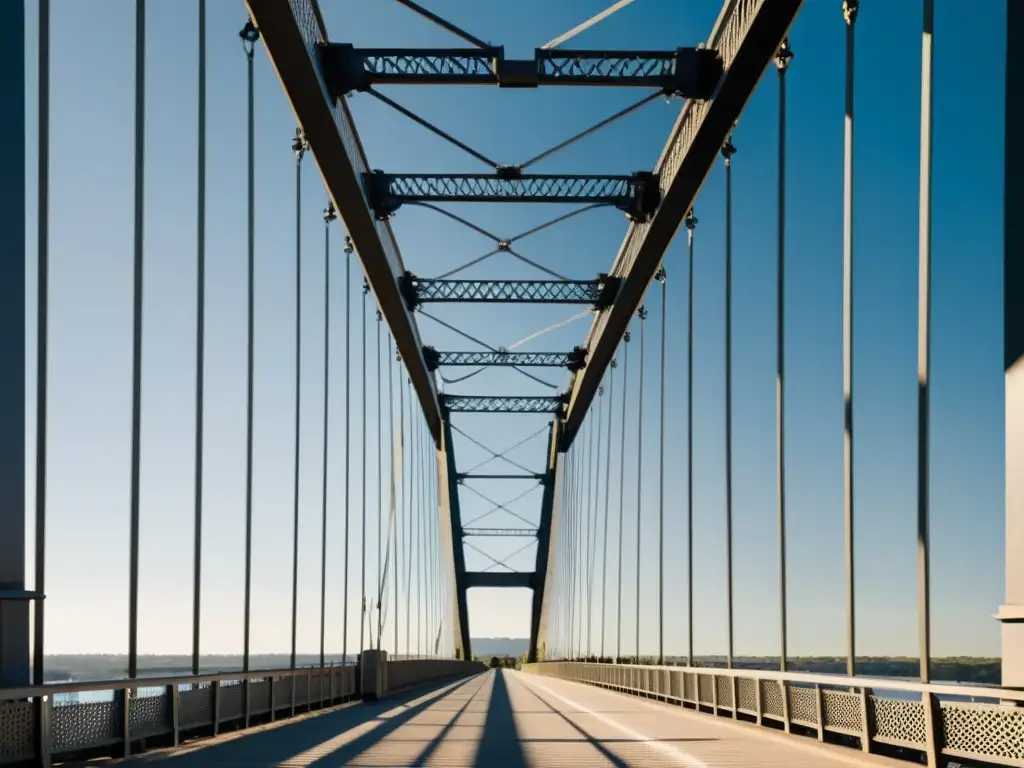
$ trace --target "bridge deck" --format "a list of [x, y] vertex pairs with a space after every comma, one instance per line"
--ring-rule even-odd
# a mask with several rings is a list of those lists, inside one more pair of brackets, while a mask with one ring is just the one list
[[828, 768], [853, 764], [885, 764], [889, 761], [831, 748], [793, 737], [765, 735], [739, 725], [583, 684], [504, 671], [491, 671], [455, 683], [267, 727], [260, 731], [226, 736], [132, 758], [125, 763], [169, 763], [168, 768], [199, 766], [281, 766], [287, 768], [339, 766], [575, 766], [680, 766], [691, 768], [735, 766]]

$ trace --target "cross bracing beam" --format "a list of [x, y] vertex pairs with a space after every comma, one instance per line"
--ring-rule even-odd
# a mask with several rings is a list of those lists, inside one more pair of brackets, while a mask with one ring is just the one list
[[538, 533], [537, 529], [517, 528], [474, 528], [463, 528], [462, 533], [463, 536], [480, 537], [536, 537]]
[[407, 370], [435, 442], [440, 440], [441, 421], [440, 406], [433, 376], [422, 356], [422, 344], [414, 317], [401, 295], [397, 283], [405, 268], [394, 235], [387, 223], [376, 219], [367, 203], [363, 188], [363, 179], [368, 170], [368, 164], [353, 121], [344, 102], [329, 94], [317, 53], [317, 48], [327, 42], [327, 33], [315, 0], [246, 0], [252, 20], [261, 32], [264, 48], [290, 102], [298, 123], [318, 165], [325, 186], [343, 222]]
[[486, 413], [560, 413], [564, 403], [564, 396], [485, 396], [463, 395], [442, 395], [443, 406], [447, 412]]
[[533, 88], [543, 85], [652, 87], [686, 98], [704, 99], [710, 97], [722, 72], [721, 62], [714, 50], [695, 48], [678, 48], [674, 51], [535, 50], [533, 59], [506, 59], [503, 47], [477, 48], [357, 48], [352, 44], [332, 43], [320, 48], [320, 58], [330, 92], [339, 98], [355, 91], [364, 91], [375, 85], [497, 85], [501, 87]]
[[457, 302], [498, 303], [593, 304], [598, 310], [612, 304], [619, 286], [619, 279], [601, 275], [598, 280], [582, 281], [552, 280], [478, 280], [424, 279], [408, 273], [400, 279], [400, 288], [408, 304], [413, 307], [423, 303]]
[[627, 175], [563, 174], [525, 174], [510, 165], [494, 173], [408, 174], [392, 174], [377, 170], [363, 175], [365, 188], [370, 205], [378, 219], [384, 220], [394, 214], [404, 202], [497, 202], [607, 204], [624, 211], [633, 220], [641, 221], [652, 217], [659, 204], [658, 180], [652, 173], [643, 171]]
[[429, 366], [434, 368], [442, 366], [504, 366], [527, 367], [565, 367], [576, 370], [586, 364], [581, 347], [569, 352], [512, 352], [507, 350], [460, 352], [439, 352], [429, 347], [423, 351]]
[[459, 473], [456, 478], [460, 483], [465, 480], [531, 480], [542, 481], [545, 479], [545, 475], [541, 473], [503, 474], [473, 473]]
[[534, 588], [534, 574], [530, 572], [501, 572], [483, 571], [481, 572], [467, 572], [465, 575], [467, 588], [479, 587], [496, 588]]
[[766, 67], [770, 64], [804, 0], [727, 0], [708, 41], [708, 47], [719, 51], [725, 71], [710, 100], [686, 102], [653, 173], [658, 178], [660, 203], [650, 220], [632, 222], [609, 273], [622, 279], [621, 287], [610, 310], [596, 315], [587, 337], [588, 366], [572, 378], [563, 437], [565, 447], [571, 444], [579, 430], [617, 348], [675, 234], [690, 209], [704, 181]]

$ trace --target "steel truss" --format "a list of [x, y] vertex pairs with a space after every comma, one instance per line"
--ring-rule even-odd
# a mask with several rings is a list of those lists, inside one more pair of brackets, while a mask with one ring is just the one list
[[462, 535], [465, 537], [536, 537], [538, 533], [537, 529], [517, 528], [492, 528], [482, 527], [480, 528], [462, 528]]
[[320, 47], [320, 63], [326, 75], [328, 90], [335, 99], [356, 91], [364, 91], [375, 85], [497, 85], [501, 87], [533, 88], [543, 85], [653, 87], [684, 98], [709, 99], [722, 74], [721, 60], [715, 50], [678, 47], [675, 51], [536, 50], [533, 59], [506, 59], [503, 47], [477, 48], [358, 48], [348, 43], [331, 43]]
[[439, 352], [429, 346], [424, 348], [424, 357], [432, 371], [441, 366], [503, 366], [526, 367], [565, 367], [573, 371], [581, 369], [585, 364], [585, 350], [580, 346], [570, 352], [512, 352], [507, 350], [460, 352]]
[[601, 275], [598, 280], [584, 281], [554, 280], [474, 280], [424, 279], [407, 272], [399, 280], [399, 287], [410, 308], [426, 303], [453, 302], [504, 303], [592, 304], [598, 309], [602, 309], [612, 304], [620, 284], [619, 279]]
[[474, 413], [560, 413], [565, 402], [565, 395], [551, 396], [500, 396], [442, 395], [442, 404], [445, 410], [450, 413], [460, 412]]
[[364, 174], [364, 182], [370, 206], [377, 218], [382, 220], [391, 217], [405, 202], [494, 202], [606, 204], [624, 211], [632, 221], [645, 221], [654, 215], [660, 202], [658, 177], [651, 172], [639, 171], [630, 175], [538, 174], [524, 174], [515, 167], [506, 166], [493, 173], [416, 174], [392, 174], [377, 170]]

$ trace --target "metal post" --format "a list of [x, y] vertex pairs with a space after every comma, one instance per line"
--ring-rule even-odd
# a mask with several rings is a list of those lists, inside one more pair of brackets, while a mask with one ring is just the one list
[[298, 573], [300, 497], [301, 399], [301, 331], [302, 327], [301, 278], [302, 265], [301, 238], [301, 174], [302, 160], [305, 150], [305, 143], [300, 129], [296, 127], [296, 133], [292, 146], [295, 157], [295, 355], [294, 376], [295, 386], [294, 421], [293, 520], [293, 553], [291, 624], [291, 667], [295, 668], [297, 641]]
[[247, 382], [245, 536], [243, 649], [242, 671], [249, 670], [251, 622], [252, 519], [253, 483], [253, 436], [254, 392], [254, 292], [255, 241], [254, 180], [254, 158], [255, 148], [254, 125], [254, 69], [253, 64], [254, 46], [260, 35], [250, 20], [240, 33], [247, 59], [247, 92], [248, 114], [247, 159]]
[[736, 150], [729, 136], [721, 150], [724, 158], [726, 190], [725, 257], [724, 291], [725, 299], [725, 460], [726, 573], [727, 647], [727, 668], [732, 668], [734, 649], [733, 531], [732, 454], [732, 185], [731, 158]]
[[780, 669], [785, 672], [787, 664], [787, 587], [785, 514], [786, 510], [785, 485], [785, 416], [784, 412], [785, 314], [785, 200], [786, 72], [793, 54], [786, 40], [781, 46], [776, 58], [779, 82], [778, 137], [778, 179], [777, 200], [778, 204], [777, 279], [777, 370], [776, 393], [777, 437], [777, 487], [780, 631]]
[[198, 0], [197, 169], [197, 228], [196, 351], [194, 482], [194, 545], [192, 643], [192, 674], [198, 676], [200, 653], [203, 491], [205, 340], [205, 281], [206, 259], [205, 247], [206, 225], [206, 0]]
[[1004, 161], [1005, 165], [1004, 266], [1005, 464], [1006, 487], [1005, 531], [1005, 600], [996, 617], [1001, 621], [1002, 649], [1002, 682], [1004, 686], [1024, 687], [1024, 232], [1019, 215], [1024, 199], [1021, 171], [1024, 165], [1019, 138], [1024, 130], [1024, 116], [1016, 107], [1024, 80], [1024, 58], [1019, 38], [1024, 26], [1024, 7], [1019, 3], [1007, 2], [1006, 123]]
[[641, 306], [638, 311], [640, 331], [640, 338], [637, 429], [638, 438], [637, 447], [637, 493], [636, 502], [637, 506], [636, 515], [637, 532], [636, 551], [636, 598], [635, 613], [636, 663], [640, 664], [640, 621], [642, 540], [641, 542], [642, 524], [642, 488], [644, 393], [645, 355], [645, 322], [648, 314], [646, 308]]
[[325, 665], [327, 541], [329, 420], [330, 348], [330, 225], [337, 217], [333, 203], [329, 202], [323, 213], [325, 226], [324, 231], [324, 338], [323, 425], [321, 507], [321, 594], [320, 617], [320, 667]]
[[845, 114], [844, 125], [844, 174], [843, 197], [844, 244], [843, 253], [843, 388], [844, 410], [844, 530], [846, 579], [847, 676], [854, 676], [856, 672], [855, 578], [854, 519], [853, 389], [853, 149], [855, 22], [859, 4], [858, 0], [843, 0], [843, 11], [846, 27]]
[[687, 628], [688, 635], [687, 656], [687, 666], [692, 668], [694, 657], [694, 635], [693, 534], [693, 477], [694, 473], [693, 450], [693, 389], [694, 373], [693, 368], [694, 334], [694, 232], [697, 220], [692, 209], [684, 219], [687, 230], [688, 260], [688, 310], [687, 331], [688, 335], [687, 362], [687, 548]]
[[921, 118], [919, 210], [918, 358], [917, 363], [918, 384], [917, 533], [917, 601], [920, 671], [921, 682], [928, 682], [930, 673], [929, 492], [930, 364], [931, 296], [931, 215], [932, 115], [933, 48], [934, 0], [924, 0], [922, 47]]
[[143, 315], [144, 221], [145, 110], [145, 47], [146, 27], [145, 0], [136, 0], [135, 80], [134, 203], [133, 366], [130, 507], [129, 604], [128, 631], [128, 677], [137, 677], [138, 637], [138, 603], [141, 446], [141, 390]]
[[[3, 7], [0, 28], [0, 61], [8, 81], [5, 88], [4, 118], [0, 123], [7, 161], [0, 177], [0, 211], [4, 235], [0, 245], [0, 357], [3, 361], [3, 389], [0, 398], [0, 582], [0, 587], [20, 593], [25, 592], [26, 542], [25, 474], [27, 457], [25, 452], [26, 422], [26, 253], [25, 102], [25, 2], [8, 2]], [[30, 674], [29, 641], [29, 609], [26, 600], [0, 600], [0, 686], [28, 685]], [[45, 239], [40, 239], [40, 266], [45, 264]], [[45, 231], [45, 208], [40, 208], [40, 232]], [[45, 150], [41, 147], [39, 162], [43, 172]], [[39, 289], [41, 296], [46, 288], [40, 283]]]

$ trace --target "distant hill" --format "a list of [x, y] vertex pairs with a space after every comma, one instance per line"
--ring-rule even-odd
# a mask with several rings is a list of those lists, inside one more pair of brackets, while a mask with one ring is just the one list
[[529, 638], [471, 638], [472, 651], [479, 659], [486, 656], [505, 655], [517, 657], [528, 652]]

